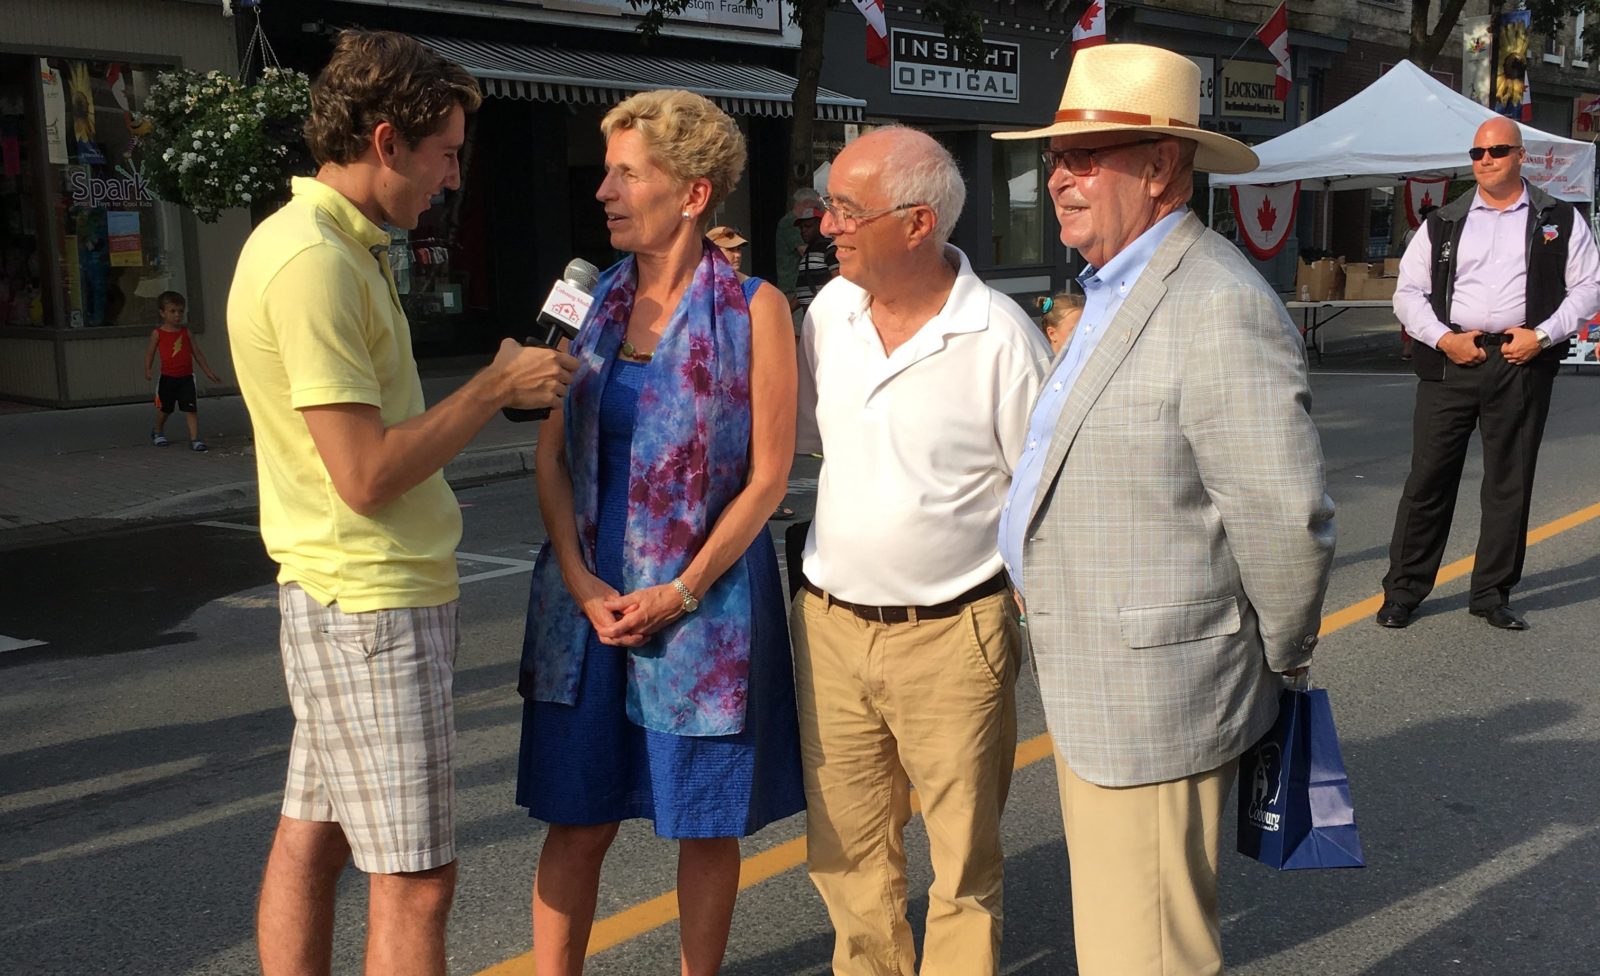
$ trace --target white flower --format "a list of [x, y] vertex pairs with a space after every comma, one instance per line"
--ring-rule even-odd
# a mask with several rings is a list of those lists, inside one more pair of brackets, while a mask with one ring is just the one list
[[193, 141], [193, 148], [197, 150], [202, 149], [202, 143], [198, 138]]
[[241, 196], [242, 200], [247, 203], [252, 200], [252, 195], [248, 192], [244, 192]]

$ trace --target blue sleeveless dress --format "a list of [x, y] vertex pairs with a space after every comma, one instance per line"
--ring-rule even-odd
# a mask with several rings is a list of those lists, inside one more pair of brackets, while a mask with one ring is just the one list
[[[576, 701], [573, 705], [527, 700], [524, 707], [516, 800], [533, 818], [565, 825], [594, 825], [636, 818], [652, 819], [658, 836], [681, 839], [745, 836], [804, 809], [795, 697], [786, 608], [772, 538], [764, 527], [747, 551], [752, 593], [752, 646], [745, 728], [735, 736], [689, 737], [643, 729], [626, 718], [626, 649], [606, 646], [590, 631]], [[637, 398], [650, 364], [618, 359], [612, 368], [600, 403], [599, 519], [596, 549], [597, 576], [621, 591], [628, 480]], [[747, 302], [761, 282], [751, 277], [744, 285]]]

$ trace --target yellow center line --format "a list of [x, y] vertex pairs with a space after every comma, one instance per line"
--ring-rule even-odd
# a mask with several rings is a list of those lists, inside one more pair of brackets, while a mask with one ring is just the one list
[[[586, 955], [592, 956], [675, 921], [679, 916], [675, 889], [595, 922]], [[742, 860], [739, 887], [741, 891], [805, 863], [806, 844], [803, 835]], [[1381, 593], [1322, 618], [1320, 636], [1327, 636], [1376, 613], [1384, 601]], [[1600, 502], [1569, 514], [1530, 531], [1527, 538], [1529, 547], [1600, 517]], [[1017, 744], [1014, 767], [1019, 770], [1051, 756], [1052, 748], [1047, 732]], [[531, 950], [483, 970], [476, 976], [532, 976], [535, 971]], [[1440, 586], [1470, 573], [1475, 560], [1470, 555], [1440, 568], [1435, 585]], [[913, 810], [920, 809], [913, 794]]]

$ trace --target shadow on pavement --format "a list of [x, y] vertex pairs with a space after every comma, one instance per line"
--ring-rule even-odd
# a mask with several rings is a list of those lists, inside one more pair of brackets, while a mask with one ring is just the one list
[[106, 536], [58, 541], [41, 547], [0, 551], [0, 575], [7, 596], [0, 608], [0, 634], [45, 641], [46, 645], [0, 655], [0, 667], [64, 656], [104, 655], [188, 643], [196, 639], [193, 633], [170, 630], [210, 601], [273, 582], [276, 572], [257, 535], [185, 522]]

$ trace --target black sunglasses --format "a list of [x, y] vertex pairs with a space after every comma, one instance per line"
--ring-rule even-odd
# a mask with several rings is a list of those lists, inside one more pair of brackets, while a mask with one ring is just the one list
[[1089, 149], [1083, 148], [1075, 148], [1060, 150], [1045, 148], [1040, 155], [1047, 174], [1053, 174], [1057, 168], [1064, 166], [1075, 176], [1081, 177], [1094, 176], [1098, 171], [1099, 167], [1096, 156], [1131, 147], [1161, 142], [1163, 138], [1159, 137], [1119, 143]]
[[1488, 147], [1472, 147], [1468, 152], [1470, 159], [1475, 162], [1481, 160], [1486, 153], [1493, 158], [1497, 159], [1504, 158], [1514, 151], [1523, 150], [1522, 146], [1499, 144]]

